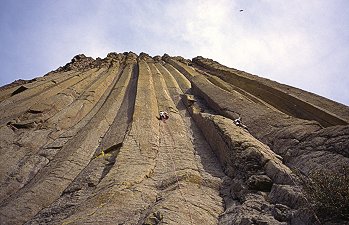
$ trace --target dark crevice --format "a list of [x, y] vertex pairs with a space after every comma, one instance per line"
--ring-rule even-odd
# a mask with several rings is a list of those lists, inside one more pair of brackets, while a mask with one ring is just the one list
[[24, 122], [12, 123], [10, 122], [7, 124], [17, 129], [31, 129], [36, 127], [37, 125], [38, 124], [34, 121], [22, 121]]
[[43, 111], [30, 109], [26, 112], [33, 114], [38, 114], [43, 113]]
[[[116, 161], [117, 156], [119, 152], [123, 142], [127, 134], [130, 129], [134, 107], [136, 96], [137, 85], [138, 77], [138, 65], [134, 64], [132, 69], [132, 73], [129, 85], [127, 87], [123, 101], [117, 114], [114, 120], [106, 134], [97, 150], [96, 155], [100, 155], [103, 150], [103, 154], [112, 153], [108, 160], [109, 162], [106, 164], [99, 182], [106, 176], [114, 165]], [[110, 144], [115, 143], [117, 144]]]
[[120, 151], [121, 146], [122, 148], [123, 143], [119, 143], [117, 144], [112, 146], [104, 151], [105, 154], [111, 154], [111, 155], [108, 159], [107, 158], [108, 162], [105, 166], [103, 170], [100, 178], [98, 183], [106, 176], [114, 165], [116, 161], [117, 156]]
[[137, 87], [138, 73], [138, 65], [134, 64], [130, 81], [127, 87], [125, 92], [125, 96], [115, 117], [113, 121], [105, 135], [96, 151], [95, 156], [99, 155], [103, 150], [105, 153], [105, 149], [110, 149], [111, 147], [123, 142], [129, 128], [131, 122], [134, 109], [135, 100]]
[[13, 96], [22, 92], [28, 89], [28, 88], [24, 86], [20, 86], [20, 87], [13, 92], [12, 92], [11, 96]]
[[161, 212], [159, 211], [153, 212], [153, 208], [158, 204], [162, 202], [164, 200], [160, 197], [157, 197], [156, 201], [149, 205], [147, 209], [143, 210], [142, 214], [141, 214], [139, 219], [137, 225], [155, 225], [160, 224], [163, 219], [163, 216]]

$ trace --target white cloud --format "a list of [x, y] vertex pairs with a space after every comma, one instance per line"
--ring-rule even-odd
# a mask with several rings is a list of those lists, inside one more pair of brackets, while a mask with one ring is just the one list
[[[102, 0], [97, 2], [87, 1], [60, 1], [42, 10], [43, 24], [35, 24], [33, 40], [40, 39], [40, 45], [32, 57], [43, 56], [47, 61], [42, 63], [59, 66], [70, 60], [75, 54], [82, 53], [95, 57], [103, 57], [110, 51], [125, 51], [146, 52], [152, 55], [160, 54], [180, 55], [189, 58], [201, 55], [218, 61], [228, 66], [236, 68], [321, 94], [349, 104], [349, 98], [343, 87], [337, 90], [336, 86], [349, 85], [348, 77], [342, 74], [348, 73], [347, 59], [349, 55], [349, 17], [349, 9], [347, 1], [341, 0], [328, 1], [324, 0], [295, 1], [262, 0], [258, 1], [242, 0], [222, 0], [218, 1], [204, 0], [188, 1], [184, 0], [174, 1], [125, 1]], [[28, 46], [28, 41], [22, 41], [22, 46]]]
[[[201, 1], [200, 4], [195, 4], [190, 0], [176, 7], [169, 4], [166, 11], [169, 17], [174, 17], [178, 24], [170, 27], [180, 34], [179, 39], [189, 43], [191, 48], [185, 52], [194, 56], [199, 55], [215, 59], [226, 65], [264, 76], [281, 82], [286, 83], [348, 103], [349, 99], [339, 89], [337, 95], [333, 93], [334, 88], [330, 86], [333, 82], [333, 73], [326, 73], [326, 70], [320, 69], [319, 64], [325, 64], [330, 61], [325, 58], [334, 47], [338, 28], [333, 29], [333, 15], [339, 9], [334, 2], [314, 1], [303, 2], [299, 1], [288, 2], [272, 1], [267, 1], [251, 4], [240, 13], [239, 6], [236, 2], [224, 1]], [[156, 32], [162, 33], [161, 26], [157, 24]], [[337, 63], [333, 62], [327, 67], [335, 67]], [[348, 46], [343, 50], [348, 52]]]

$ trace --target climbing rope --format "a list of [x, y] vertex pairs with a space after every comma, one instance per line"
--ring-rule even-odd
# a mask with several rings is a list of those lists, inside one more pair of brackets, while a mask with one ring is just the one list
[[[173, 172], [176, 178], [176, 180], [180, 194], [182, 198], [186, 204], [190, 219], [190, 223], [193, 224], [192, 214], [189, 207], [188, 202], [184, 196], [183, 192], [181, 188], [178, 176], [176, 170], [177, 172], [177, 169], [174, 161], [170, 153], [169, 155], [171, 157], [169, 157], [172, 163]], [[170, 131], [165, 127], [164, 129], [169, 133], [173, 144], [172, 146], [174, 146], [174, 142], [175, 143], [172, 135]], [[159, 138], [160, 144], [161, 142], [161, 134]], [[166, 156], [168, 157], [168, 156], [167, 152], [165, 151]], [[162, 127], [161, 125], [160, 127]]]
[[[177, 171], [174, 160], [173, 160], [172, 156], [168, 157], [166, 152], [165, 151], [166, 156], [171, 159], [172, 162], [173, 172], [175, 175], [179, 190], [180, 193], [183, 199], [186, 203], [190, 218], [191, 222], [192, 225], [193, 223], [192, 214], [188, 205], [188, 202], [184, 196], [184, 195], [181, 189], [179, 179], [176, 171]], [[173, 147], [175, 143], [171, 130], [168, 129], [167, 126], [163, 126], [166, 128], [164, 128], [170, 135], [171, 141], [172, 139], [172, 145]], [[181, 117], [184, 124], [184, 128], [187, 134], [189, 133], [187, 123], [183, 117], [180, 112], [178, 112]], [[201, 174], [200, 171], [198, 164], [195, 157], [196, 156], [195, 149], [193, 150], [194, 160], [196, 167], [199, 173]], [[200, 189], [203, 196], [207, 196], [208, 195], [203, 189], [201, 184], [199, 182], [198, 185]], [[190, 180], [188, 173], [185, 173], [186, 176], [188, 181]], [[176, 99], [172, 96], [169, 97], [173, 100]], [[189, 141], [193, 144], [194, 147], [194, 144], [192, 140]], [[159, 138], [160, 140], [161, 143], [161, 134]], [[180, 102], [183, 104], [185, 103]], [[181, 101], [180, 98], [179, 101]], [[190, 119], [192, 119], [191, 116]]]
[[[202, 175], [199, 168], [199, 164], [197, 160], [195, 158], [196, 154], [197, 155], [196, 151], [194, 147], [195, 145], [191, 139], [190, 140], [191, 144], [193, 145], [193, 149], [194, 161], [197, 169], [200, 174], [201, 175]], [[204, 196], [207, 195], [205, 196], [209, 195], [204, 190], [202, 187], [202, 184], [200, 184], [202, 183], [198, 184], [200, 189], [204, 195]], [[184, 127], [187, 134], [191, 133], [190, 132], [187, 125], [184, 126]], [[187, 124], [187, 123], [181, 114], [182, 119], [185, 124]], [[189, 118], [190, 120], [194, 120], [193, 119], [190, 115]], [[188, 174], [186, 174], [188, 179], [189, 180]], [[187, 112], [189, 113], [188, 110]], [[208, 143], [207, 144], [208, 146]]]

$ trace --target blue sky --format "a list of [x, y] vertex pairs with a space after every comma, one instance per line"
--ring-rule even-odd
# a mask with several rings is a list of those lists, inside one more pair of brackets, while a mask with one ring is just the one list
[[75, 55], [82, 53], [88, 56], [104, 58], [109, 52], [117, 52], [132, 51], [136, 53], [145, 52], [151, 55], [180, 55], [186, 58], [192, 58], [199, 55], [213, 59], [225, 65], [300, 88], [349, 105], [349, 0], [293, 0], [288, 1], [276, 0], [180, 0], [176, 1], [124, 0], [20, 0], [2, 0], [0, 11], [0, 86], [18, 79], [29, 79], [40, 76], [65, 64]]

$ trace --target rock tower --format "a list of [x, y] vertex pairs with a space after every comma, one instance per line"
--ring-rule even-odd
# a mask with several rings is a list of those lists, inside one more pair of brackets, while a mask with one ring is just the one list
[[[304, 190], [303, 180], [315, 171], [339, 172], [349, 165], [349, 107], [314, 94], [224, 66], [210, 59], [196, 57], [191, 60], [167, 55], [151, 57], [143, 52], [139, 55], [128, 53], [109, 53], [105, 59], [77, 55], [66, 65], [41, 77], [28, 81], [18, 81], [0, 88], [0, 224], [189, 224], [320, 224], [319, 218]], [[168, 111], [169, 119], [165, 121], [159, 120], [159, 111]]]

